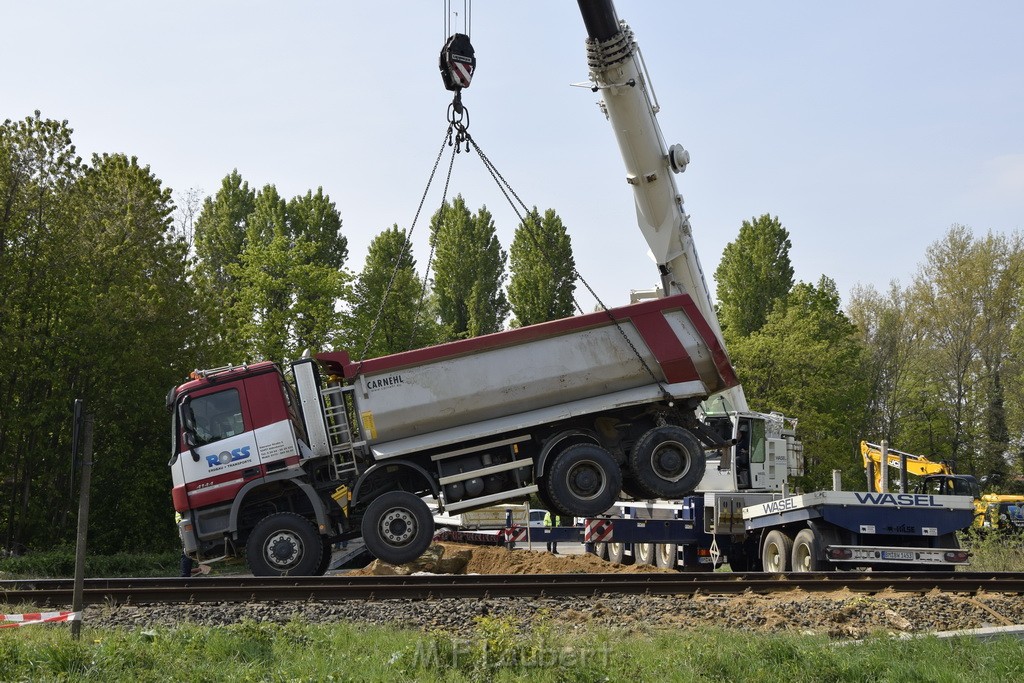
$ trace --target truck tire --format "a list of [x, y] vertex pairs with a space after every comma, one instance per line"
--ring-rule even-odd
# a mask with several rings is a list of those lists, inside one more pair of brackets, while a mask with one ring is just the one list
[[762, 561], [763, 571], [770, 573], [783, 573], [789, 571], [793, 542], [789, 536], [778, 530], [772, 530], [766, 535], [762, 550]]
[[636, 557], [636, 565], [656, 566], [656, 544], [652, 543], [639, 543], [634, 545], [634, 553]]
[[793, 572], [814, 572], [827, 571], [831, 568], [822, 555], [823, 551], [821, 541], [815, 532], [809, 528], [801, 530], [794, 539], [791, 554], [791, 566]]
[[288, 511], [265, 516], [255, 527], [246, 542], [246, 558], [247, 566], [254, 576], [301, 576], [316, 575], [321, 563], [325, 546], [314, 524], [300, 515]]
[[611, 542], [607, 544], [608, 550], [608, 561], [617, 565], [632, 565], [635, 560], [635, 553], [631, 555], [626, 555], [624, 543], [619, 543]]
[[642, 435], [630, 452], [629, 463], [631, 474], [637, 486], [651, 498], [679, 499], [691, 493], [703, 478], [705, 470], [705, 460], [703, 448], [695, 436], [684, 428], [672, 424], [654, 428]]
[[590, 443], [579, 443], [568, 447], [556, 456], [546, 477], [547, 493], [556, 507], [574, 517], [589, 517], [604, 513], [612, 506], [620, 493], [622, 480], [621, 469], [607, 450]]
[[609, 553], [608, 544], [604, 542], [598, 542], [594, 544], [594, 555], [600, 559], [605, 561], [609, 561]]
[[323, 542], [323, 553], [320, 564], [318, 566], [315, 575], [323, 576], [329, 568], [333, 557], [333, 549], [334, 545], [331, 541], [324, 539]]
[[377, 558], [386, 563], [395, 565], [407, 563], [420, 557], [429, 546], [433, 538], [434, 528], [433, 518], [426, 503], [416, 495], [405, 491], [391, 491], [376, 498], [368, 505], [361, 523], [361, 530], [366, 548]]
[[669, 569], [676, 569], [678, 560], [678, 548], [677, 544], [667, 543], [661, 543], [657, 545], [655, 553], [656, 566], [660, 568]]

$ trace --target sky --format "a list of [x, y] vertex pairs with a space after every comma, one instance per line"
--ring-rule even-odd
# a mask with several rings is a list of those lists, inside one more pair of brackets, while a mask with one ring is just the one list
[[[666, 140], [689, 149], [692, 164], [678, 180], [709, 281], [726, 244], [736, 238], [742, 222], [767, 213], [777, 217], [790, 232], [796, 280], [834, 279], [845, 302], [854, 286], [909, 284], [931, 245], [958, 223], [977, 233], [1017, 231], [1024, 219], [1024, 4], [1014, 1], [800, 2], [617, 0], [616, 9], [634, 30], [662, 109], [658, 117]], [[285, 198], [323, 187], [341, 213], [353, 271], [361, 270], [371, 238], [392, 225], [411, 226], [444, 136], [448, 102], [437, 64], [447, 25], [465, 32], [466, 3], [453, 0], [295, 1], [74, 2], [1, 0], [0, 118], [22, 119], [38, 109], [46, 117], [70, 122], [79, 154], [124, 153], [135, 156], [180, 197], [192, 188], [210, 196], [234, 168], [255, 188], [273, 183]], [[628, 303], [630, 290], [653, 287], [658, 277], [636, 223], [631, 193], [611, 127], [596, 106], [597, 94], [572, 84], [586, 82], [585, 32], [576, 3], [566, 0], [480, 1], [472, 4], [470, 32], [478, 62], [472, 86], [463, 93], [474, 140], [527, 205], [554, 209], [568, 227], [579, 271], [608, 306]], [[472, 210], [486, 205], [507, 250], [518, 219], [477, 157], [463, 153], [456, 158], [448, 196], [461, 193]], [[428, 258], [428, 220], [440, 202], [448, 151], [413, 232], [414, 252], [421, 270]]]

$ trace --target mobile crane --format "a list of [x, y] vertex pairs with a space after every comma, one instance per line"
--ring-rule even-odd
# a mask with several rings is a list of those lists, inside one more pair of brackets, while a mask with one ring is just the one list
[[[663, 512], [673, 518], [637, 540], [679, 546], [682, 557], [695, 548], [716, 560], [720, 542], [734, 566], [760, 567], [759, 547], [773, 559], [763, 565], [781, 571], [789, 567], [789, 544], [805, 551], [809, 568], [831, 561], [963, 563], [967, 556], [948, 544], [959, 513], [957, 497], [837, 499], [847, 493], [784, 497], [788, 475], [801, 472], [801, 448], [792, 423], [781, 415], [750, 412], [729, 360], [672, 173], [685, 169], [689, 155], [677, 144], [666, 150], [655, 116], [657, 111], [631, 30], [617, 19], [611, 1], [578, 0], [589, 33], [588, 52], [595, 87], [615, 128], [636, 202], [638, 222], [658, 262], [664, 296], [622, 307], [373, 359], [354, 360], [343, 350], [328, 351], [281, 366], [269, 361], [200, 371], [168, 393], [166, 404], [172, 416], [172, 494], [185, 553], [208, 562], [243, 552], [255, 575], [320, 574], [329, 566], [331, 542], [362, 536], [369, 551], [386, 562], [403, 563], [418, 557], [432, 541], [435, 521], [425, 499], [434, 498], [439, 513], [464, 512], [536, 494], [554, 511], [570, 517], [595, 517], [611, 509], [622, 494], [653, 519], [664, 510], [653, 499], [679, 501]], [[828, 517], [838, 507], [858, 509], [859, 536], [846, 536]], [[874, 523], [906, 522], [882, 537], [898, 548], [866, 546], [861, 537], [875, 539]], [[445, 49], [465, 59], [441, 61], [473, 64], [467, 46], [453, 43]], [[940, 517], [923, 527], [907, 515], [927, 511]], [[939, 543], [920, 547], [920, 535], [938, 537]]]
[[[954, 532], [970, 524], [970, 499], [953, 495], [889, 496], [830, 490], [789, 497], [785, 492], [787, 476], [802, 474], [802, 449], [794, 434], [795, 423], [778, 414], [750, 412], [740, 384], [730, 385], [702, 404], [700, 420], [733, 445], [709, 452], [706, 471], [694, 494], [674, 501], [650, 501], [641, 496], [618, 502], [613, 517], [588, 524], [587, 541], [596, 541], [598, 554], [614, 561], [637, 560], [663, 566], [685, 565], [708, 570], [726, 558], [735, 570], [809, 571], [846, 566], [949, 568], [967, 561], [967, 554], [959, 550]], [[691, 158], [682, 145], [666, 145], [657, 117], [659, 107], [641, 52], [628, 25], [618, 19], [612, 0], [578, 0], [588, 35], [586, 45], [592, 90], [602, 94], [600, 105], [615, 134], [635, 201], [637, 221], [655, 259], [661, 276], [660, 295], [689, 294], [705, 316], [724, 350], [725, 346], [710, 294], [694, 245], [692, 230], [673, 176], [685, 170]]]

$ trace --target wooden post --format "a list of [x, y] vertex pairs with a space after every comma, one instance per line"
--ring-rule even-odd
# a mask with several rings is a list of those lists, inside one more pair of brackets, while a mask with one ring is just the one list
[[[84, 580], [91, 477], [94, 417], [90, 414], [84, 417], [84, 431], [82, 464], [82, 475], [80, 489], [80, 498], [76, 550], [76, 564], [73, 593], [72, 611], [81, 614], [83, 607]], [[76, 640], [80, 639], [82, 620], [80, 615], [71, 625], [72, 637]]]

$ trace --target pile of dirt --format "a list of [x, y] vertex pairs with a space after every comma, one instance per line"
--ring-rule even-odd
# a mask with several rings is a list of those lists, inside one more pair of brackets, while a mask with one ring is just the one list
[[396, 566], [376, 560], [365, 568], [352, 571], [348, 575], [406, 575], [419, 572], [443, 574], [557, 574], [590, 573], [643, 573], [672, 571], [644, 565], [622, 566], [603, 561], [591, 553], [560, 555], [518, 548], [513, 550], [495, 546], [477, 546], [447, 542], [433, 545], [422, 557], [412, 563]]

